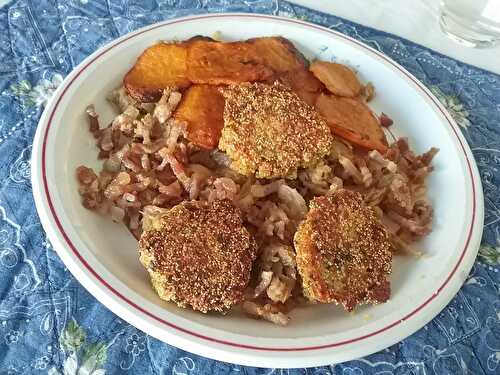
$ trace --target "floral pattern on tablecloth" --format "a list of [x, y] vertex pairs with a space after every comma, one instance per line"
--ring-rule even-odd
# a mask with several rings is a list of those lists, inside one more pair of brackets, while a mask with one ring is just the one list
[[[127, 373], [188, 375], [201, 374], [320, 375], [409, 374], [500, 374], [500, 300], [499, 296], [500, 240], [500, 76], [456, 61], [397, 37], [278, 0], [12, 0], [0, 9], [0, 333], [0, 374], [37, 374], [94, 375]], [[121, 35], [154, 22], [186, 15], [226, 11], [237, 11], [279, 15], [305, 20], [332, 28], [360, 40], [393, 58], [429, 87], [448, 109], [460, 126], [472, 149], [479, 168], [484, 188], [486, 213], [483, 241], [478, 258], [466, 282], [452, 302], [428, 325], [400, 343], [365, 358], [342, 364], [308, 369], [259, 369], [219, 362], [191, 354], [160, 342], [121, 320], [99, 303], [73, 278], [52, 248], [42, 229], [35, 210], [30, 185], [30, 153], [37, 122], [45, 105], [57, 87], [74, 66], [100, 46]]]

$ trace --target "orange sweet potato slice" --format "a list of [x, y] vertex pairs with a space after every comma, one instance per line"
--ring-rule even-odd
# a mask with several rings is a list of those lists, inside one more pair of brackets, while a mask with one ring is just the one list
[[282, 73], [279, 77], [279, 80], [286, 85], [296, 92], [300, 98], [310, 105], [314, 107], [316, 100], [317, 96], [324, 90], [324, 86], [312, 73], [307, 70], [303, 69], [298, 69]]
[[308, 61], [295, 47], [290, 41], [282, 37], [261, 37], [247, 40], [247, 42], [255, 46], [260, 59], [267, 66], [273, 70], [275, 74], [269, 81], [278, 80], [291, 88], [306, 102], [311, 105], [314, 105], [317, 96], [324, 88], [322, 83], [314, 77], [314, 75], [308, 71]]
[[274, 72], [279, 73], [287, 72], [302, 69], [307, 69], [308, 65], [308, 61], [295, 47], [290, 41], [282, 37], [262, 37], [246, 40], [255, 47], [258, 55], [264, 64], [271, 68]]
[[310, 66], [310, 70], [326, 87], [334, 95], [346, 97], [357, 97], [361, 92], [363, 87], [359, 81], [355, 73], [351, 69], [346, 66], [341, 64], [322, 61], [315, 61]]
[[384, 153], [387, 149], [387, 143], [384, 132], [377, 119], [366, 104], [359, 100], [350, 98], [338, 97], [332, 95], [320, 94], [316, 101], [316, 108], [320, 114], [324, 116], [330, 126], [332, 133], [349, 141], [354, 144], [370, 150], [374, 149]]
[[244, 42], [235, 42], [227, 43], [198, 40], [189, 44], [187, 58], [187, 77], [194, 83], [218, 85], [219, 84], [237, 84], [243, 82], [262, 81], [267, 80], [273, 76], [272, 69], [260, 62], [255, 45]]
[[183, 121], [187, 123], [187, 138], [192, 142], [200, 147], [207, 149], [212, 149], [217, 147], [224, 123], [223, 118], [224, 104], [224, 100], [217, 87], [209, 85], [193, 85], [186, 90], [178, 107], [174, 114], [174, 118], [179, 121]]
[[162, 91], [167, 87], [176, 87], [180, 89], [188, 87], [191, 83], [187, 78], [187, 49], [185, 45], [181, 44], [160, 42], [148, 48], [141, 54], [132, 68], [125, 76], [123, 82], [126, 89], [130, 96], [141, 102], [153, 102], [161, 99]]

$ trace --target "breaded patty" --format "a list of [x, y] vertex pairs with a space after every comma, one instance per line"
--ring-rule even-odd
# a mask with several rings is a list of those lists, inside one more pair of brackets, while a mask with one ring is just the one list
[[316, 111], [297, 96], [291, 89], [278, 82], [271, 85], [259, 83], [235, 85], [222, 89], [225, 100], [224, 115], [224, 125], [219, 143], [219, 149], [225, 151], [232, 161], [231, 167], [243, 175], [251, 175], [255, 173], [257, 178], [296, 178], [297, 169], [313, 166], [329, 153], [333, 138], [326, 122]]
[[310, 299], [326, 303], [335, 302], [343, 305], [346, 310], [350, 311], [357, 305], [365, 302], [376, 303], [388, 301], [390, 294], [390, 285], [388, 278], [391, 271], [392, 256], [387, 232], [378, 219], [373, 209], [365, 205], [360, 194], [346, 190], [341, 190], [331, 196], [315, 197], [310, 204], [310, 209], [305, 219], [299, 226], [294, 238], [298, 269], [302, 277], [304, 292]]
[[175, 302], [182, 307], [190, 306], [195, 310], [204, 312], [213, 311], [223, 312], [242, 300], [244, 291], [249, 281], [252, 264], [256, 256], [256, 246], [254, 240], [243, 225], [240, 211], [227, 199], [208, 204], [194, 201], [181, 203], [169, 210], [165, 210], [152, 219], [145, 214], [145, 229], [139, 242], [140, 260], [150, 274], [153, 286], [162, 299]]

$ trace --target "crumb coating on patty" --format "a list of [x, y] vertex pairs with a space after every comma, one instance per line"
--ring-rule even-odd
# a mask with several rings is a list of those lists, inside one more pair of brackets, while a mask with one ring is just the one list
[[276, 82], [274, 84], [250, 83], [229, 86], [220, 90], [225, 98], [224, 117], [224, 126], [219, 143], [219, 149], [226, 152], [232, 161], [231, 167], [240, 173], [247, 176], [255, 173], [257, 178], [296, 178], [297, 169], [313, 166], [330, 152], [333, 139], [330, 129], [324, 119], [310, 106], [301, 99], [289, 88], [280, 83]]
[[243, 225], [240, 211], [228, 199], [208, 204], [194, 201], [181, 203], [163, 214], [156, 228], [143, 233], [139, 242], [140, 259], [150, 274], [153, 286], [162, 299], [173, 301], [182, 307], [190, 306], [194, 309], [203, 312], [214, 311], [223, 312], [242, 300], [244, 291], [249, 282], [252, 263], [256, 256], [256, 245], [251, 235]]
[[310, 299], [326, 303], [335, 302], [343, 305], [346, 310], [351, 311], [357, 304], [386, 302], [390, 295], [390, 285], [387, 279], [391, 271], [392, 256], [387, 231], [377, 217], [375, 211], [364, 203], [359, 193], [346, 190], [341, 190], [331, 196], [316, 197], [311, 201], [309, 213], [299, 227], [294, 237], [294, 242], [297, 253], [297, 265], [303, 280], [304, 292]]

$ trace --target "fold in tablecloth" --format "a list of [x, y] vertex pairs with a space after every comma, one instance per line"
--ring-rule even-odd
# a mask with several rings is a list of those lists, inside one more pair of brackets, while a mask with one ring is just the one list
[[[0, 12], [0, 374], [119, 374], [123, 373], [146, 374], [333, 374], [356, 375], [373, 373], [420, 374], [500, 374], [500, 304], [498, 287], [500, 254], [500, 76], [463, 64], [397, 37], [282, 1], [262, 0], [229, 1], [225, 0], [34, 0], [10, 1]], [[404, 66], [436, 94], [458, 122], [476, 157], [484, 186], [486, 210], [483, 244], [478, 258], [464, 286], [448, 306], [428, 325], [402, 342], [369, 357], [337, 365], [311, 369], [280, 370], [249, 368], [206, 359], [177, 349], [150, 337], [116, 317], [84, 290], [66, 269], [48, 242], [38, 219], [31, 194], [29, 161], [33, 136], [43, 108], [62, 79], [80, 61], [100, 46], [117, 37], [144, 25], [170, 18], [200, 13], [237, 11], [273, 14], [296, 18], [327, 26], [351, 36], [385, 53]]]

